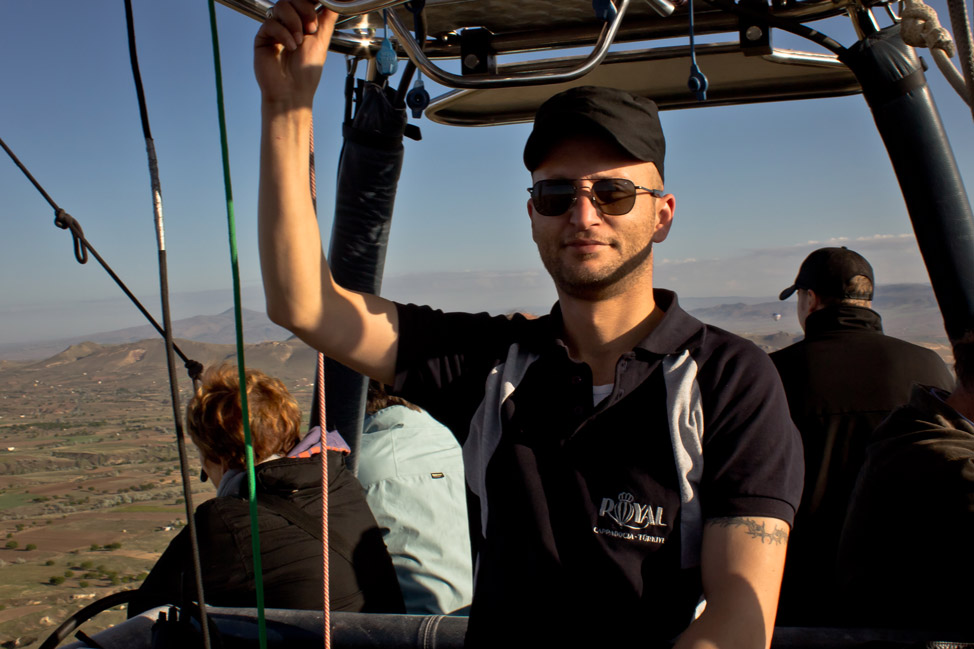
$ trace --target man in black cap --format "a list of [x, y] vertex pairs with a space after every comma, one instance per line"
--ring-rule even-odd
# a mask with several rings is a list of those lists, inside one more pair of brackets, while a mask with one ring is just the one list
[[533, 180], [527, 207], [532, 235], [560, 298], [550, 314], [536, 319], [441, 312], [348, 291], [335, 283], [324, 260], [308, 190], [307, 166], [311, 103], [335, 17], [326, 13], [316, 18], [307, 0], [284, 0], [258, 33], [254, 66], [263, 95], [262, 169], [259, 213], [263, 275], [269, 316], [330, 357], [382, 382], [447, 425], [463, 443], [466, 475], [479, 535], [476, 582], [467, 636], [468, 646], [597, 646], [627, 642], [655, 648], [678, 640], [679, 646], [766, 647], [770, 641], [787, 538], [802, 483], [801, 449], [777, 375], [767, 356], [748, 342], [697, 321], [680, 308], [673, 292], [653, 289], [653, 244], [667, 238], [676, 200], [663, 189], [664, 141], [654, 102], [612, 89], [581, 87], [558, 94], [541, 107], [523, 155]]
[[880, 315], [871, 309], [874, 281], [872, 267], [861, 255], [842, 246], [817, 249], [804, 260], [794, 284], [780, 292], [781, 301], [798, 293], [797, 317], [806, 335], [803, 340], [771, 354], [786, 389], [791, 414], [803, 437], [806, 469], [805, 486], [789, 548], [777, 623], [794, 626], [831, 625], [837, 621], [832, 606], [836, 599], [835, 560], [851, 491], [864, 460], [865, 448], [873, 431], [892, 409], [909, 401], [911, 384], [919, 383], [949, 390], [954, 383], [945, 364], [934, 351], [883, 334]]

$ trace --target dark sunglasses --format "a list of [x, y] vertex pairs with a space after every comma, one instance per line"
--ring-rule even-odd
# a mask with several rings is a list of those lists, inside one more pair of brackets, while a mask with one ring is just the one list
[[658, 198], [664, 197], [664, 191], [635, 185], [630, 179], [598, 179], [588, 188], [577, 187], [573, 179], [550, 179], [537, 181], [533, 187], [527, 189], [531, 195], [534, 209], [537, 213], [547, 216], [560, 216], [569, 211], [577, 199], [579, 190], [584, 189], [588, 192], [589, 198], [602, 214], [616, 216], [627, 214], [634, 207], [637, 190], [642, 190]]

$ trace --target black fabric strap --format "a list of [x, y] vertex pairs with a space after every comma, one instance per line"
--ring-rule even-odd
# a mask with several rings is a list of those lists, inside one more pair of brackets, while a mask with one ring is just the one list
[[415, 141], [422, 141], [422, 135], [420, 127], [418, 125], [410, 123], [405, 126], [404, 132], [404, 136], [411, 139]]
[[926, 83], [925, 76], [922, 68], [917, 68], [914, 72], [898, 80], [887, 83], [883, 88], [879, 89], [874, 88], [866, 96], [867, 102], [874, 107], [878, 107], [905, 95], [914, 90], [923, 87]]

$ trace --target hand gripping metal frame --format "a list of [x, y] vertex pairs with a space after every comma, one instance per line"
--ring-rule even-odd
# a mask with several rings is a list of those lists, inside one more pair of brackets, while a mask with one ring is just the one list
[[[593, 71], [605, 58], [621, 27], [623, 19], [632, 0], [615, 0], [617, 8], [615, 17], [603, 26], [591, 53], [574, 68], [501, 75], [459, 75], [445, 71], [428, 58], [407, 27], [395, 12], [388, 12], [388, 21], [401, 47], [413, 62], [427, 77], [440, 84], [451, 88], [465, 89], [501, 88], [561, 83], [575, 80]], [[402, 4], [403, 0], [319, 0], [320, 4], [343, 15], [357, 15]], [[260, 20], [264, 19], [266, 11], [274, 5], [267, 0], [218, 0], [223, 4]], [[344, 43], [344, 39], [336, 33], [336, 41], [341, 42], [350, 50], [359, 49], [363, 46], [360, 41]]]

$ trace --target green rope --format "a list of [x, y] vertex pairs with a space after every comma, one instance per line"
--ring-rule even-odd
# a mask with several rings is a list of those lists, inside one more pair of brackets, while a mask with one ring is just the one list
[[267, 644], [261, 557], [257, 518], [257, 507], [255, 481], [254, 460], [247, 394], [244, 355], [244, 347], [237, 245], [230, 173], [221, 66], [214, 0], [208, 0], [213, 50], [224, 180], [227, 208], [228, 230], [233, 286], [237, 360], [243, 425], [245, 437], [247, 470], [253, 559], [257, 602], [260, 649], [266, 649]]

